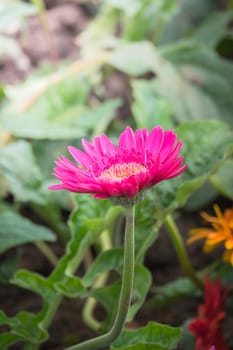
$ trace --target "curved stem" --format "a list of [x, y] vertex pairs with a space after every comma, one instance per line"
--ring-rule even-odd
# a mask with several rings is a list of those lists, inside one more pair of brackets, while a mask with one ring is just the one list
[[68, 348], [67, 350], [95, 350], [102, 349], [106, 347], [112, 343], [121, 333], [125, 323], [128, 311], [130, 304], [132, 291], [133, 287], [134, 265], [134, 222], [135, 206], [125, 208], [126, 220], [125, 232], [124, 255], [124, 260], [122, 278], [122, 285], [118, 305], [116, 316], [110, 331], [103, 335], [73, 346]]
[[59, 259], [57, 257], [54, 253], [46, 243], [42, 241], [39, 241], [35, 243], [35, 244], [40, 251], [44, 254], [53, 266], [54, 267], [56, 267], [58, 263]]
[[181, 265], [183, 269], [186, 273], [190, 279], [199, 289], [203, 289], [203, 283], [196, 274], [190, 263], [181, 235], [173, 219], [170, 215], [167, 215], [165, 219], [165, 224], [168, 232], [171, 239], [178, 258]]

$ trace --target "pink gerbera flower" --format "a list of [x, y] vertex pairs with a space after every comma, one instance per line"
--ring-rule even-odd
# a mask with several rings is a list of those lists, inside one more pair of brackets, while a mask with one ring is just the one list
[[153, 186], [163, 180], [169, 179], [179, 175], [186, 169], [187, 165], [182, 165], [183, 157], [179, 157], [179, 153], [182, 146], [182, 141], [176, 141], [176, 135], [172, 130], [163, 131], [161, 127], [157, 126], [150, 132], [146, 129], [139, 129], [134, 133], [132, 129], [128, 127], [122, 132], [119, 138], [118, 146], [115, 146], [105, 134], [99, 137], [95, 137], [92, 144], [85, 139], [82, 140], [84, 152], [72, 146], [67, 147], [70, 153], [78, 164], [73, 164], [67, 157], [62, 156], [55, 161], [54, 176], [62, 182], [59, 184], [50, 186], [49, 189], [54, 190], [66, 189], [73, 192], [82, 193], [90, 193], [96, 198], [103, 198], [116, 197], [121, 200], [134, 204], [145, 190]]

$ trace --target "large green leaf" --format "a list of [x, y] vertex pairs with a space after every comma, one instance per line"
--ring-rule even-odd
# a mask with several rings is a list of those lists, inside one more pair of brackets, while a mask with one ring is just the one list
[[231, 94], [233, 87], [233, 67], [232, 63], [220, 57], [210, 48], [193, 41], [183, 41], [176, 44], [166, 46], [158, 49], [148, 42], [130, 43], [116, 49], [110, 57], [108, 63], [128, 74], [138, 76], [150, 71], [156, 73], [156, 78], [151, 81], [151, 95], [157, 95], [167, 99], [168, 103], [173, 107], [173, 113], [176, 120], [181, 122], [189, 120], [218, 119], [226, 121], [232, 125], [233, 117], [232, 119], [233, 100]]
[[[94, 130], [97, 124], [106, 126], [112, 118], [115, 110], [120, 104], [120, 100], [110, 100], [91, 108], [87, 103], [90, 86], [86, 79], [80, 78], [81, 79], [73, 78], [69, 81], [65, 80], [49, 88], [29, 109], [21, 106], [22, 102], [22, 98], [19, 94], [22, 89], [14, 94], [18, 97], [9, 102], [2, 111], [0, 119], [4, 128], [13, 134], [19, 137], [38, 139], [48, 139], [52, 140], [59, 139], [68, 139], [81, 137]], [[32, 82], [31, 90], [38, 87], [35, 80], [35, 88]], [[26, 86], [30, 90], [30, 80]]]
[[[144, 301], [151, 285], [151, 274], [148, 269], [141, 265], [135, 265], [135, 272], [133, 292], [132, 301], [127, 317], [127, 321], [132, 321], [135, 315], [140, 308]], [[110, 285], [110, 286], [98, 288], [91, 291], [91, 295], [95, 297], [105, 308], [108, 314], [107, 317], [107, 323], [111, 322], [115, 314], [116, 306], [119, 298], [121, 282], [117, 281]], [[118, 270], [123, 263], [123, 255], [119, 253], [124, 253], [117, 249], [102, 253], [96, 264], [94, 262], [93, 266], [92, 271], [85, 276], [84, 280], [86, 284], [89, 284], [91, 279], [92, 279], [101, 272], [105, 272], [109, 271], [109, 268]]]
[[[46, 331], [39, 328], [38, 325], [38, 317], [35, 315], [31, 313], [27, 312], [19, 312], [17, 316], [15, 317], [9, 317], [2, 311], [0, 311], [0, 325], [7, 325], [12, 328], [14, 329], [14, 335], [16, 335], [18, 339], [18, 340], [22, 339], [30, 342], [34, 344], [38, 342], [43, 341], [47, 339], [48, 335]], [[14, 340], [14, 341], [17, 339], [11, 338], [5, 334], [5, 341], [10, 343], [10, 342]]]
[[0, 343], [2, 347], [2, 350], [6, 350], [9, 349], [10, 346], [18, 342], [18, 336], [9, 332], [5, 332], [5, 333], [0, 334]]
[[115, 270], [118, 272], [120, 272], [122, 268], [123, 262], [123, 250], [120, 248], [116, 248], [114, 249], [110, 249], [98, 255], [94, 262], [90, 267], [85, 275], [83, 279], [83, 283], [87, 286], [89, 286], [93, 283], [95, 279], [99, 274], [107, 272], [111, 270]]
[[20, 259], [19, 260], [20, 256], [21, 255], [17, 254], [16, 255], [5, 258], [0, 264], [0, 283], [4, 284], [8, 284], [13, 276], [16, 270]]
[[44, 240], [53, 241], [55, 240], [55, 236], [52, 231], [45, 227], [35, 224], [13, 212], [2, 212], [0, 215], [0, 254], [10, 248], [24, 243], [35, 242]]
[[219, 169], [210, 179], [211, 184], [223, 195], [233, 200], [233, 182], [232, 178], [233, 172], [233, 160], [231, 159], [230, 159], [225, 162], [224, 162]]
[[16, 285], [34, 292], [34, 293], [38, 294], [43, 297], [47, 296], [46, 297], [46, 299], [50, 298], [50, 302], [52, 302], [52, 295], [53, 287], [51, 283], [49, 283], [48, 279], [47, 279], [39, 274], [31, 271], [21, 269], [17, 271], [11, 281], [12, 283]]
[[148, 249], [157, 238], [159, 230], [164, 221], [163, 214], [157, 211], [157, 207], [158, 203], [155, 200], [154, 195], [152, 191], [148, 191], [145, 199], [141, 202], [137, 204], [136, 208], [136, 212], [135, 219], [136, 217], [135, 226], [135, 249], [136, 261], [137, 263], [142, 262], [146, 253]]
[[[205, 207], [209, 204], [214, 202], [217, 198], [219, 194], [216, 190], [210, 183], [209, 181], [205, 182], [202, 186], [192, 193], [190, 197], [188, 199], [185, 205], [185, 210], [192, 211], [196, 211], [200, 210]], [[220, 170], [224, 165], [225, 163], [221, 165]], [[203, 196], [203, 193], [205, 193], [205, 196]]]
[[137, 43], [128, 43], [127, 45], [123, 45], [116, 49], [109, 58], [108, 63], [118, 69], [128, 74], [133, 75], [140, 75], [144, 74], [149, 71], [153, 70], [157, 54], [153, 46], [148, 42], [144, 41]]
[[205, 20], [210, 14], [212, 12], [218, 8], [218, 0], [184, 0], [182, 1], [172, 3], [176, 3], [176, 8], [177, 10], [167, 23], [165, 23], [164, 28], [160, 34], [159, 41], [160, 46], [162, 44], [173, 43], [185, 37], [190, 37], [195, 29], [200, 27]]
[[230, 29], [228, 25], [229, 23], [233, 18], [233, 11], [218, 11], [214, 12], [203, 22], [201, 26], [197, 29], [192, 38], [200, 43], [204, 43], [203, 44], [211, 47], [215, 47], [222, 38], [230, 33]]
[[136, 265], [135, 270], [135, 275], [134, 282], [133, 293], [132, 297], [133, 301], [130, 307], [127, 317], [127, 321], [132, 321], [134, 318], [136, 314], [143, 304], [146, 298], [148, 293], [151, 286], [152, 280], [151, 272], [146, 268], [142, 265]]
[[124, 350], [164, 350], [175, 349], [180, 338], [181, 332], [179, 328], [172, 327], [153, 322], [149, 322], [146, 327], [141, 328], [137, 330], [125, 330], [119, 338], [115, 341], [111, 347], [111, 350], [115, 350], [119, 349]]
[[117, 46], [119, 40], [114, 34], [116, 26], [118, 22], [119, 16], [119, 12], [115, 9], [109, 6], [101, 6], [99, 13], [96, 18], [89, 22], [89, 24], [81, 34], [80, 36], [80, 40], [82, 43], [82, 53], [86, 56], [92, 56], [94, 53], [107, 48]]
[[158, 95], [153, 87], [153, 82], [146, 80], [139, 79], [141, 80], [135, 80], [132, 82], [134, 101], [132, 105], [133, 115], [136, 122], [138, 128], [145, 128], [152, 129], [155, 125], [159, 125], [165, 129], [172, 127], [173, 125], [171, 118], [172, 108], [169, 102], [164, 98]]
[[192, 193], [202, 186], [204, 182], [208, 180], [219, 168], [224, 161], [224, 158], [230, 157], [233, 151], [233, 137], [227, 125], [218, 121], [205, 121], [201, 122], [188, 122], [181, 125], [176, 129], [178, 136], [183, 142], [183, 153], [185, 161], [188, 165], [188, 167], [184, 173], [178, 177], [170, 180], [162, 182], [156, 186], [152, 191], [155, 196], [155, 200], [158, 206], [165, 208], [173, 208], [183, 206]]
[[41, 191], [41, 187], [43, 179], [41, 172], [37, 164], [33, 154], [31, 145], [25, 141], [17, 141], [4, 147], [0, 148], [0, 173], [4, 175], [8, 181], [10, 185], [10, 190], [17, 200], [22, 201], [31, 201], [40, 204], [44, 204], [44, 197]]
[[159, 307], [173, 302], [179, 299], [189, 296], [195, 296], [200, 294], [201, 293], [199, 289], [187, 278], [177, 278], [176, 280], [154, 288], [152, 292], [155, 295], [149, 300], [149, 305], [153, 308]]
[[154, 68], [158, 75], [158, 79], [155, 83], [157, 92], [166, 97], [173, 105], [175, 116], [178, 121], [210, 119], [218, 119], [226, 121], [232, 125], [232, 116], [233, 100], [231, 94], [233, 86], [233, 65], [228, 61], [220, 57], [211, 49], [205, 46], [187, 41], [168, 46], [162, 49], [161, 64]]

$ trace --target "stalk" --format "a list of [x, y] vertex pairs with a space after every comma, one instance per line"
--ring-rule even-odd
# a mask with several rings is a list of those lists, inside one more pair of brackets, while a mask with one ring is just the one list
[[121, 333], [124, 327], [126, 321], [128, 310], [130, 305], [132, 292], [133, 288], [134, 268], [134, 224], [135, 208], [136, 207], [133, 206], [125, 208], [126, 220], [125, 232], [124, 253], [124, 258], [122, 278], [122, 283], [118, 306], [115, 319], [111, 328], [106, 334], [100, 336], [86, 341], [80, 344], [75, 345], [66, 349], [67, 350], [95, 350], [102, 349], [110, 345]]
[[173, 244], [175, 250], [180, 264], [187, 275], [190, 279], [199, 289], [203, 289], [203, 283], [199, 277], [198, 277], [190, 263], [184, 244], [180, 233], [178, 228], [175, 223], [171, 215], [167, 215], [165, 219], [165, 225], [166, 227]]

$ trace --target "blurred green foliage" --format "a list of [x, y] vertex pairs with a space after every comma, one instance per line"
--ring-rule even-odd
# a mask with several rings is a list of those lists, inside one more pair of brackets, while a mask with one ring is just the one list
[[[106, 319], [101, 328], [106, 328], [113, 317], [119, 291], [122, 261], [121, 234], [123, 223], [122, 210], [105, 200], [95, 200], [87, 196], [47, 191], [48, 185], [54, 182], [51, 175], [54, 159], [61, 154], [66, 154], [66, 147], [71, 144], [80, 147], [82, 137], [90, 139], [95, 135], [105, 132], [115, 140], [127, 123], [134, 127], [151, 129], [158, 124], [165, 129], [174, 128], [183, 142], [183, 155], [189, 166], [186, 172], [178, 178], [160, 184], [150, 191], [144, 201], [136, 207], [136, 256], [137, 262], [133, 302], [129, 314], [129, 321], [133, 319], [151, 289], [151, 272], [142, 265], [146, 252], [156, 239], [166, 216], [186, 206], [191, 210], [201, 208], [220, 194], [233, 199], [233, 136], [232, 132], [233, 122], [233, 67], [232, 62], [233, 42], [231, 22], [233, 18], [232, 6], [220, 9], [218, 0], [184, 0], [180, 1], [164, 0], [101, 0], [96, 15], [78, 38], [81, 45], [81, 60], [60, 62], [45, 69], [40, 67], [24, 81], [13, 86], [1, 84], [0, 129], [0, 231], [1, 253], [20, 244], [44, 240], [53, 241], [56, 235], [65, 244], [69, 240], [65, 254], [48, 278], [31, 271], [19, 270], [15, 272], [19, 258], [16, 251], [15, 259], [3, 258], [0, 267], [0, 280], [5, 283], [13, 276], [11, 283], [39, 294], [43, 299], [43, 307], [38, 314], [22, 312], [11, 318], [1, 312], [0, 324], [9, 325], [9, 331], [0, 334], [1, 349], [8, 349], [12, 344], [22, 341], [33, 349], [48, 338], [47, 329], [51, 321], [47, 317], [52, 308], [59, 304], [63, 297], [94, 297], [103, 304], [106, 311]], [[180, 330], [149, 323], [145, 328], [134, 331], [127, 331], [112, 345], [111, 349], [171, 349], [175, 347], [180, 336]], [[0, 6], [0, 32], [4, 30], [6, 25], [20, 24], [27, 17], [36, 13], [36, 7], [21, 1], [3, 1]], [[196, 295], [197, 291], [190, 282], [182, 279], [158, 289], [154, 302], [154, 307], [187, 295]], [[25, 58], [18, 43], [3, 33], [0, 37], [0, 60], [2, 52], [1, 48], [8, 47], [4, 54]], [[83, 277], [77, 277], [76, 272], [87, 250], [94, 246], [98, 257]], [[123, 91], [109, 99], [107, 82], [115, 75], [119, 75], [124, 83]], [[116, 275], [108, 286], [95, 287], [95, 278], [114, 269]], [[100, 243], [101, 237], [106, 230], [112, 245], [107, 252]], [[27, 219], [22, 214], [29, 206], [31, 211]], [[34, 216], [48, 227], [33, 223]], [[63, 221], [71, 213], [68, 225]], [[129, 112], [126, 118], [122, 116], [125, 109]]]

